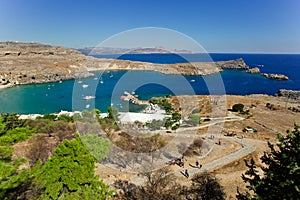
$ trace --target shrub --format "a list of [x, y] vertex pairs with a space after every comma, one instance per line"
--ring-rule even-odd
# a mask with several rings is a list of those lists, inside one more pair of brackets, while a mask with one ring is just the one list
[[238, 112], [243, 111], [244, 105], [239, 103], [240, 104], [237, 104], [233, 105], [232, 110], [234, 112]]

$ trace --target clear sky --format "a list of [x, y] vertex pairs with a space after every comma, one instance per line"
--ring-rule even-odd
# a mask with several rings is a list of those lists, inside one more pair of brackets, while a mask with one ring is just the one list
[[160, 27], [172, 29], [183, 33], [198, 41], [208, 52], [245, 52], [268, 53], [300, 53], [300, 0], [188, 0], [184, 1], [168, 0], [64, 0], [0, 0], [0, 41], [24, 41], [29, 42], [34, 41], [49, 44], [77, 48], [81, 47], [94, 46], [109, 37], [120, 32], [130, 29], [144, 27]]

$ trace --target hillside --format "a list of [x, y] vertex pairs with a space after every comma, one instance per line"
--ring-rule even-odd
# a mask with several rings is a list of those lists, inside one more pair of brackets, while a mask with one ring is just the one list
[[216, 62], [202, 62], [188, 63], [166, 64], [156, 64], [144, 62], [139, 62], [123, 60], [105, 59], [95, 58], [90, 56], [86, 56], [76, 50], [58, 46], [53, 46], [35, 43], [7, 42], [0, 42], [0, 87], [7, 87], [20, 84], [41, 83], [52, 82], [74, 78], [91, 76], [93, 75], [92, 71], [111, 69], [116, 70], [151, 70], [167, 74], [198, 75], [207, 75], [219, 72], [225, 69], [247, 69], [249, 68], [242, 58], [236, 60]]

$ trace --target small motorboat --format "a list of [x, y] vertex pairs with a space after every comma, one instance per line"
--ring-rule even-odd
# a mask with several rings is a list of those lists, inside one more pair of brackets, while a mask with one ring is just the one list
[[97, 97], [93, 96], [84, 96], [83, 99], [86, 100], [95, 99]]

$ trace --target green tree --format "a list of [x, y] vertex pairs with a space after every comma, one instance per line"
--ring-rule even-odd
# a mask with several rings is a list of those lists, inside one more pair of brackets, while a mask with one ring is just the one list
[[156, 119], [153, 120], [150, 122], [146, 124], [149, 129], [152, 130], [161, 130], [159, 129], [165, 125], [165, 120], [154, 120]]
[[200, 124], [200, 116], [197, 114], [193, 114], [191, 115], [190, 115], [189, 119], [186, 123], [191, 125], [196, 126]]
[[13, 113], [11, 114], [2, 114], [0, 118], [0, 135], [3, 135], [7, 130], [11, 130], [18, 127], [23, 127], [25, 122], [25, 120], [21, 120], [19, 119], [17, 114]]
[[108, 139], [105, 139], [95, 134], [88, 134], [84, 136], [81, 136], [81, 140], [83, 144], [92, 155], [99, 161], [107, 157], [109, 151], [110, 143]]
[[110, 106], [108, 108], [108, 118], [111, 119], [117, 120], [117, 118], [119, 114], [118, 113], [118, 109], [116, 107]]
[[232, 108], [233, 113], [234, 112], [238, 112], [243, 111], [244, 105], [239, 103], [240, 104], [234, 104]]
[[175, 113], [172, 113], [172, 120], [177, 121], [175, 122], [179, 122], [181, 119], [181, 114], [177, 112], [173, 112]]
[[24, 169], [20, 170], [19, 169], [20, 165], [24, 163], [26, 159], [16, 159], [7, 161], [0, 160], [0, 199], [17, 199], [28, 187], [28, 181], [29, 175], [28, 171]]
[[[253, 160], [249, 163], [246, 162], [247, 167], [249, 168], [246, 173], [242, 175], [244, 182], [248, 183], [247, 187], [248, 191], [244, 195], [238, 191], [237, 199], [287, 199], [285, 200], [293, 199], [299, 199], [300, 189], [300, 155], [300, 135], [299, 126], [295, 125], [294, 131], [288, 131], [287, 136], [284, 136], [280, 134], [278, 136], [279, 143], [275, 146], [269, 142], [268, 145], [271, 151], [268, 153], [265, 152], [261, 160], [265, 167], [260, 167], [263, 172], [263, 176], [260, 175], [257, 168], [258, 168]], [[249, 192], [252, 191], [252, 194]]]
[[6, 133], [0, 137], [0, 145], [9, 145], [14, 144], [18, 142], [23, 141], [27, 139], [31, 136], [31, 134], [35, 132], [35, 129], [29, 129], [28, 125], [27, 127], [19, 127], [6, 131]]
[[65, 115], [61, 115], [56, 119], [59, 120], [69, 122], [73, 122], [74, 120], [72, 116]]
[[113, 191], [109, 190], [109, 186], [103, 183], [98, 177], [94, 175], [94, 171], [96, 159], [91, 155], [81, 142], [79, 136], [74, 140], [70, 141], [66, 140], [56, 148], [53, 155], [45, 164], [34, 171], [33, 176], [35, 177], [33, 182], [35, 187], [42, 191], [40, 197], [43, 199], [106, 199], [112, 195]]

